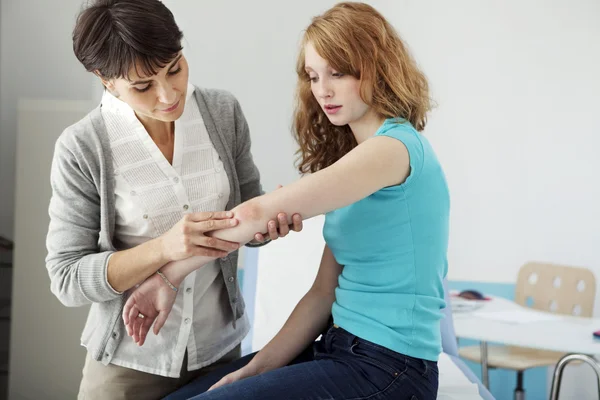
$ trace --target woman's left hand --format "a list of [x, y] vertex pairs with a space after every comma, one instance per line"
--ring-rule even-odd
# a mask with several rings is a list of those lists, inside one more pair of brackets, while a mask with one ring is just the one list
[[176, 298], [177, 292], [169, 287], [158, 274], [154, 274], [136, 288], [132, 290], [124, 307], [122, 317], [126, 327], [128, 335], [133, 337], [134, 342], [141, 346], [144, 344], [147, 334], [154, 323], [154, 327], [153, 332], [157, 335], [164, 324], [172, 308]]
[[257, 375], [259, 371], [253, 368], [251, 363], [225, 376], [220, 380], [208, 389], [208, 391], [216, 389], [222, 386], [227, 385], [242, 379]]
[[[296, 232], [300, 232], [303, 227], [302, 217], [298, 214], [294, 214], [292, 217], [292, 225], [288, 224], [287, 213], [279, 213], [276, 220], [269, 221], [267, 225], [267, 235], [260, 232], [255, 234], [254, 239], [256, 242], [263, 243], [267, 240], [275, 240], [281, 237], [285, 237], [290, 231], [290, 229]], [[282, 185], [278, 185], [276, 190], [282, 187]]]
[[277, 221], [273, 220], [269, 221], [267, 227], [267, 234], [258, 233], [254, 235], [254, 240], [258, 242], [263, 243], [268, 239], [273, 240], [287, 236], [290, 231], [290, 229], [296, 232], [300, 232], [303, 227], [303, 222], [301, 217], [299, 214], [295, 214], [291, 217], [293, 222], [290, 226], [287, 221], [287, 214], [283, 213], [279, 213], [277, 217]]

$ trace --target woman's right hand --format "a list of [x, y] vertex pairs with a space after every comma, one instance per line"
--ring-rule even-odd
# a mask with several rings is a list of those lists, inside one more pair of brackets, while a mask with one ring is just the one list
[[128, 335], [133, 337], [134, 342], [140, 346], [144, 344], [148, 332], [154, 324], [154, 334], [157, 335], [169, 316], [176, 298], [177, 292], [168, 286], [158, 274], [154, 274], [130, 292], [122, 313], [122, 318], [125, 324]]
[[258, 368], [254, 367], [251, 363], [225, 376], [220, 380], [209, 388], [208, 391], [216, 389], [222, 386], [230, 384], [243, 379], [257, 375], [261, 372]]
[[231, 228], [238, 224], [238, 220], [234, 219], [232, 212], [203, 212], [187, 214], [167, 232], [160, 237], [162, 253], [168, 261], [179, 261], [193, 256], [224, 257], [231, 252], [239, 248], [240, 244], [223, 240], [205, 235], [205, 233], [221, 229]]

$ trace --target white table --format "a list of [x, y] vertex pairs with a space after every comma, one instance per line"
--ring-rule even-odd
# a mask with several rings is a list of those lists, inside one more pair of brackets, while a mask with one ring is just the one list
[[592, 334], [595, 330], [600, 330], [600, 318], [586, 318], [557, 315], [551, 320], [544, 320], [522, 323], [512, 323], [497, 321], [479, 316], [477, 312], [516, 311], [524, 309], [512, 301], [501, 298], [494, 297], [488, 301], [484, 301], [482, 307], [473, 311], [453, 312], [456, 336], [461, 338], [477, 340], [481, 342], [482, 380], [485, 386], [489, 387], [487, 359], [487, 343], [492, 342], [528, 348], [568, 353], [557, 363], [553, 378], [550, 399], [554, 400], [558, 399], [563, 370], [567, 364], [576, 360], [584, 362], [590, 365], [596, 373], [600, 393], [600, 364], [593, 356], [600, 355], [600, 339], [595, 339]]

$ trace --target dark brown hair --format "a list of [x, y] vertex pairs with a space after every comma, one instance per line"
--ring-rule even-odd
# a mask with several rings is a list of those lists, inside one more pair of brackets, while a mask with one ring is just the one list
[[179, 29], [170, 10], [160, 0], [93, 0], [79, 14], [73, 33], [73, 49], [77, 58], [88, 71], [97, 73], [104, 79], [128, 78], [130, 70], [134, 67], [138, 76], [143, 77], [154, 75], [175, 58], [182, 49], [181, 43], [183, 35]]
[[310, 78], [305, 69], [304, 46], [310, 42], [320, 56], [326, 60], [337, 71], [354, 77], [360, 81], [361, 99], [379, 115], [388, 118], [398, 118], [410, 122], [416, 130], [422, 131], [426, 124], [426, 115], [431, 106], [427, 79], [417, 66], [403, 42], [389, 22], [370, 5], [354, 2], [344, 2], [338, 4], [321, 15], [314, 18], [304, 34], [297, 63], [297, 99], [294, 120], [294, 134], [299, 145], [298, 169], [301, 173], [314, 172], [332, 165], [356, 146], [357, 142], [348, 125], [336, 126], [329, 121], [311, 91]]

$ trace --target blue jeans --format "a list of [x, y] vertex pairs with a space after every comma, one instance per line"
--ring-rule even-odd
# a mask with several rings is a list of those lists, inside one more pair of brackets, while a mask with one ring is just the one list
[[222, 400], [226, 399], [245, 400], [255, 399], [266, 400], [296, 400], [305, 399], [316, 400], [359, 399], [380, 400], [390, 399], [399, 400], [433, 400], [437, 398], [438, 382], [438, 370], [436, 362], [406, 356], [355, 336], [341, 328], [332, 326], [324, 336], [288, 366], [252, 377], [206, 392], [208, 388], [222, 377], [248, 363], [254, 354], [242, 358], [221, 369], [217, 370], [194, 381], [168, 396], [163, 400], [180, 400], [184, 399], [205, 400]]

